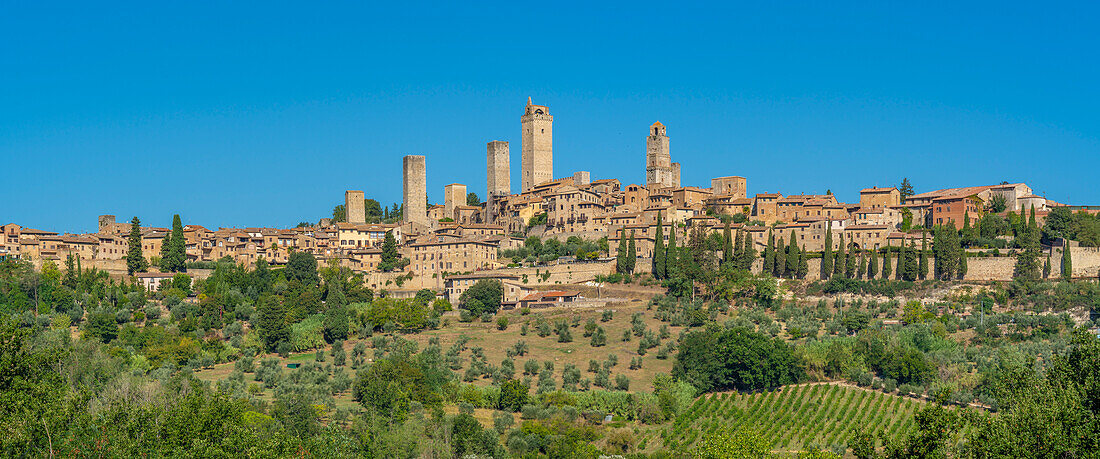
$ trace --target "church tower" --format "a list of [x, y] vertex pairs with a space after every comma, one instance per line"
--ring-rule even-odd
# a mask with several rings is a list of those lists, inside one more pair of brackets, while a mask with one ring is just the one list
[[549, 113], [548, 107], [532, 104], [529, 96], [525, 110], [521, 118], [522, 135], [521, 174], [521, 191], [528, 191], [536, 185], [553, 180], [552, 127], [553, 118]]
[[678, 175], [673, 171], [674, 167], [670, 155], [670, 140], [666, 133], [666, 127], [658, 121], [651, 125], [646, 143], [647, 147], [646, 158], [646, 188], [654, 188], [678, 186]]

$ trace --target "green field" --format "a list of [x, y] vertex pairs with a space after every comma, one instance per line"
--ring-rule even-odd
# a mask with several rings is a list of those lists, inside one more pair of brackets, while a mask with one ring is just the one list
[[912, 416], [923, 403], [913, 399], [845, 386], [832, 384], [809, 384], [782, 388], [773, 391], [752, 394], [722, 393], [701, 397], [669, 426], [660, 431], [661, 440], [668, 449], [689, 448], [700, 438], [718, 429], [748, 427], [757, 431], [777, 450], [801, 450], [808, 446], [825, 448], [830, 445], [846, 443], [855, 431], [866, 430], [877, 434], [882, 431], [892, 438], [904, 433], [912, 427]]

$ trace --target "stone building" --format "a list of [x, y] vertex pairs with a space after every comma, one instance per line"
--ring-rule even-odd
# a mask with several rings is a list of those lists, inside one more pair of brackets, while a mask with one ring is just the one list
[[747, 189], [745, 177], [735, 176], [729, 176], [727, 177], [719, 177], [711, 179], [711, 192], [717, 196], [725, 196], [733, 198], [747, 198]]
[[466, 185], [455, 183], [444, 186], [444, 210], [443, 214], [444, 218], [456, 219], [455, 214], [455, 210], [457, 206], [466, 206]]
[[529, 97], [524, 113], [521, 117], [521, 133], [522, 143], [521, 166], [521, 191], [527, 191], [541, 183], [553, 180], [552, 124], [553, 118], [547, 106], [533, 105]]
[[897, 207], [901, 202], [899, 190], [895, 187], [883, 188], [873, 187], [871, 188], [866, 188], [860, 191], [860, 207], [867, 209], [874, 209], [888, 207]]
[[426, 200], [426, 157], [421, 155], [408, 155], [403, 158], [403, 222], [412, 223], [425, 227], [430, 225], [427, 217]]
[[364, 192], [357, 190], [347, 190], [345, 193], [345, 202], [346, 222], [351, 223], [365, 223], [365, 207]]

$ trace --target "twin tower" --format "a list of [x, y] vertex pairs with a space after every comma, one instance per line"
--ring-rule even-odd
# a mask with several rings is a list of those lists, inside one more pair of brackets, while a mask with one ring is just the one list
[[[528, 191], [536, 185], [553, 180], [553, 118], [547, 106], [533, 105], [529, 97], [521, 119], [521, 136], [522, 144], [521, 167], [521, 191]], [[493, 141], [487, 144], [487, 191], [489, 197], [511, 195], [509, 151], [509, 142]]]
[[[522, 191], [526, 191], [538, 184], [553, 180], [552, 126], [553, 118], [547, 106], [533, 105], [529, 97], [521, 119], [522, 133]], [[404, 221], [427, 226], [429, 222], [427, 217], [426, 200], [426, 158], [421, 155], [408, 155], [403, 158], [403, 187]], [[509, 142], [499, 141], [492, 141], [487, 144], [487, 198], [490, 204], [496, 199], [511, 194], [509, 150]], [[357, 194], [354, 198], [361, 199]]]

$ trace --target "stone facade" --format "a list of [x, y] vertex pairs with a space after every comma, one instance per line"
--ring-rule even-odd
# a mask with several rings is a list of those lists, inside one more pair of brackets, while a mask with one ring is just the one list
[[426, 157], [421, 155], [408, 155], [403, 158], [403, 202], [404, 206], [403, 221], [407, 223], [414, 223], [425, 227], [429, 226], [426, 205]]
[[456, 219], [455, 214], [456, 207], [466, 205], [467, 190], [465, 185], [456, 183], [444, 186], [444, 218]]
[[548, 106], [532, 105], [529, 97], [524, 113], [521, 118], [522, 153], [521, 158], [521, 185], [522, 191], [528, 191], [536, 185], [553, 180], [552, 126], [554, 118], [549, 113]]
[[345, 202], [346, 222], [355, 224], [365, 223], [365, 209], [364, 192], [356, 190], [347, 190], [345, 193]]

